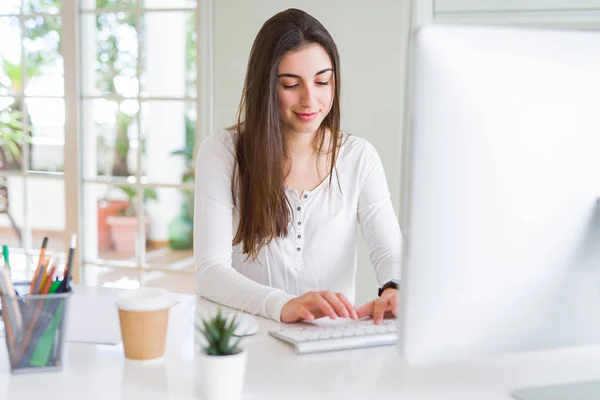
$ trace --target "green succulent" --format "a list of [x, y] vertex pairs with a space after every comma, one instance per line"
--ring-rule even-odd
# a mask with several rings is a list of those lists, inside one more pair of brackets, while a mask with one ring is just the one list
[[208, 344], [205, 348], [206, 353], [209, 355], [216, 355], [220, 356], [231, 355], [239, 352], [242, 350], [238, 346], [242, 337], [240, 337], [234, 340], [233, 334], [238, 325], [237, 319], [234, 317], [229, 320], [223, 315], [220, 308], [219, 308], [215, 316], [206, 320], [202, 320], [200, 329], [204, 336], [207, 340]]

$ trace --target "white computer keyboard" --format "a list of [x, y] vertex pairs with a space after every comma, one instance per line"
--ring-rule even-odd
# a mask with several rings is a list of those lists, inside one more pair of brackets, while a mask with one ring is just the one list
[[269, 335], [289, 343], [293, 345], [298, 354], [302, 354], [369, 347], [391, 345], [396, 344], [397, 340], [396, 319], [388, 319], [384, 320], [382, 325], [375, 325], [372, 319], [367, 319], [338, 324], [326, 325], [317, 325], [302, 327], [285, 327], [277, 331], [269, 331]]

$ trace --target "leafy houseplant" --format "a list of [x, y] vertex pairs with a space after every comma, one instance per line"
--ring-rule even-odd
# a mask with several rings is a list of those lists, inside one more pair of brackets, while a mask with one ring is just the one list
[[133, 117], [124, 113], [117, 109], [115, 116], [116, 120], [116, 134], [114, 146], [114, 154], [112, 170], [111, 172], [113, 176], [130, 176], [128, 165], [128, 155], [130, 146], [128, 132], [129, 127], [133, 121]]
[[[195, 122], [192, 120], [186, 117], [185, 122], [185, 147], [181, 149], [172, 152], [171, 155], [182, 156], [184, 159], [185, 170], [181, 177], [181, 181], [183, 184], [188, 183], [193, 183], [195, 176], [194, 154], [195, 146]], [[187, 216], [190, 220], [193, 219], [193, 204], [194, 198], [193, 193], [186, 193], [184, 203], [187, 210]]]
[[[60, 21], [55, 18], [38, 17], [26, 19], [25, 28], [22, 32], [25, 51], [19, 61], [15, 63], [4, 57], [0, 56], [0, 78], [5, 78], [0, 80], [0, 88], [5, 89], [10, 93], [22, 93], [24, 89], [24, 75], [29, 83], [44, 75], [46, 68], [55, 63], [61, 54], [61, 43], [59, 39]], [[24, 103], [15, 98], [12, 103], [0, 111], [0, 121], [2, 136], [0, 147], [0, 153], [1, 169], [21, 169], [23, 148], [31, 144], [30, 136], [31, 132], [27, 132], [22, 128], [25, 122], [31, 126], [31, 122]], [[34, 0], [27, 3], [31, 13], [42, 13], [52, 8], [59, 10], [60, 0]], [[29, 166], [33, 165], [32, 151], [29, 151]], [[43, 47], [38, 45], [44, 43]]]
[[[182, 191], [182, 202], [179, 215], [172, 220], [169, 225], [169, 245], [171, 249], [178, 250], [185, 250], [193, 248], [193, 218], [194, 196], [193, 191]], [[186, 53], [185, 61], [186, 67], [186, 96], [195, 97], [196, 93], [196, 72], [198, 68], [198, 63], [197, 44], [198, 36], [196, 33], [196, 21], [193, 15], [185, 21]], [[188, 115], [185, 116], [185, 147], [172, 152], [171, 155], [183, 157], [185, 170], [181, 177], [181, 184], [193, 183], [195, 174], [194, 156], [196, 129], [195, 121]]]
[[9, 165], [16, 162], [18, 166], [21, 153], [21, 149], [24, 143], [29, 142], [23, 131], [22, 114], [19, 110], [12, 109], [11, 107], [7, 107], [7, 108], [0, 110], [0, 169], [4, 169]]
[[219, 356], [231, 355], [242, 351], [237, 347], [242, 337], [240, 337], [235, 341], [233, 341], [233, 334], [238, 324], [234, 317], [230, 320], [222, 316], [220, 308], [218, 312], [212, 319], [202, 321], [202, 327], [201, 331], [209, 344], [205, 347], [205, 351], [208, 355]]
[[[182, 191], [183, 199], [179, 216], [172, 220], [169, 225], [169, 246], [175, 250], [184, 250], [191, 249], [193, 245], [193, 215], [194, 195], [192, 191]], [[193, 182], [195, 177], [194, 162], [195, 134], [195, 126], [194, 121], [186, 117], [185, 122], [185, 148], [172, 152], [171, 155], [180, 156], [184, 157], [185, 169], [180, 181], [184, 184]]]
[[[121, 215], [130, 217], [135, 215], [136, 208], [135, 208], [137, 189], [133, 187], [117, 186], [118, 190], [119, 189], [127, 196], [128, 206], [127, 208], [120, 212]], [[144, 188], [143, 194], [143, 198], [144, 202], [149, 200], [158, 201], [158, 196], [156, 190], [152, 188]]]
[[[20, 169], [22, 161], [22, 150], [23, 146], [31, 142], [29, 135], [25, 135], [22, 105], [19, 100], [14, 99], [13, 103], [0, 110], [0, 169]], [[14, 64], [3, 58], [1, 66], [8, 80], [9, 85], [2, 85], [0, 82], [0, 88], [4, 88], [17, 93], [22, 89], [22, 77], [21, 64]], [[39, 63], [28, 66], [26, 72], [29, 79], [39, 75], [41, 66]]]
[[201, 396], [207, 400], [236, 400], [241, 399], [243, 387], [247, 354], [239, 345], [241, 338], [235, 339], [233, 335], [238, 325], [237, 319], [224, 317], [219, 308], [215, 316], [197, 322], [196, 329], [202, 333], [202, 337], [206, 340], [207, 344], [202, 346], [197, 355], [198, 382]]
[[[115, 82], [119, 77], [130, 74], [137, 66], [132, 55], [128, 52], [123, 50], [120, 41], [125, 32], [131, 32], [135, 30], [139, 16], [135, 14], [129, 14], [117, 15], [116, 19], [109, 14], [98, 14], [95, 19], [96, 32], [105, 39], [96, 45], [96, 88], [102, 93], [115, 95], [119, 99], [126, 95], [120, 92]], [[114, 124], [114, 139], [110, 136], [99, 135], [96, 139], [99, 152], [99, 161], [98, 170], [100, 174], [128, 177], [130, 173], [128, 163], [130, 143], [128, 135], [129, 129], [136, 117], [126, 113], [121, 110], [122, 101], [117, 100], [115, 105]], [[97, 214], [98, 218], [98, 248], [102, 250], [110, 250], [118, 247], [129, 254], [133, 252], [131, 247], [135, 248], [135, 233], [126, 237], [134, 237], [133, 244], [127, 241], [126, 250], [123, 250], [124, 244], [120, 241], [116, 243], [113, 230], [108, 222], [112, 218], [112, 222], [125, 222], [112, 216], [124, 214], [123, 210], [128, 209], [125, 213], [132, 214], [134, 205], [131, 200], [129, 202], [108, 198], [101, 198], [98, 202]], [[96, 8], [101, 9], [114, 6], [114, 0], [95, 0]], [[117, 235], [121, 232], [115, 227]]]

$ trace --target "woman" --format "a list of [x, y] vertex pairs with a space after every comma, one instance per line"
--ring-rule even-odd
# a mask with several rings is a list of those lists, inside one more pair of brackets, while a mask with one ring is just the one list
[[[401, 255], [401, 233], [391, 202], [384, 172], [376, 150], [364, 139], [340, 131], [340, 64], [336, 44], [321, 23], [303, 11], [291, 9], [274, 15], [261, 28], [252, 47], [236, 126], [205, 139], [198, 153], [195, 210], [195, 280], [198, 293], [207, 298], [231, 307], [285, 322], [308, 321], [326, 316], [357, 319], [370, 314], [376, 324], [381, 323], [385, 313], [396, 315], [397, 289]], [[357, 309], [353, 306], [356, 264], [356, 229], [358, 223], [370, 251], [370, 255], [381, 289], [378, 297]]]

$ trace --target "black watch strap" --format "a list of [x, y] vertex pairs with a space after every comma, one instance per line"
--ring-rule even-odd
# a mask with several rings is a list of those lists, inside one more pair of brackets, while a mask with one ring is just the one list
[[380, 297], [385, 290], [389, 288], [391, 288], [398, 289], [399, 283], [397, 280], [390, 280], [381, 287], [378, 291], [378, 296]]

